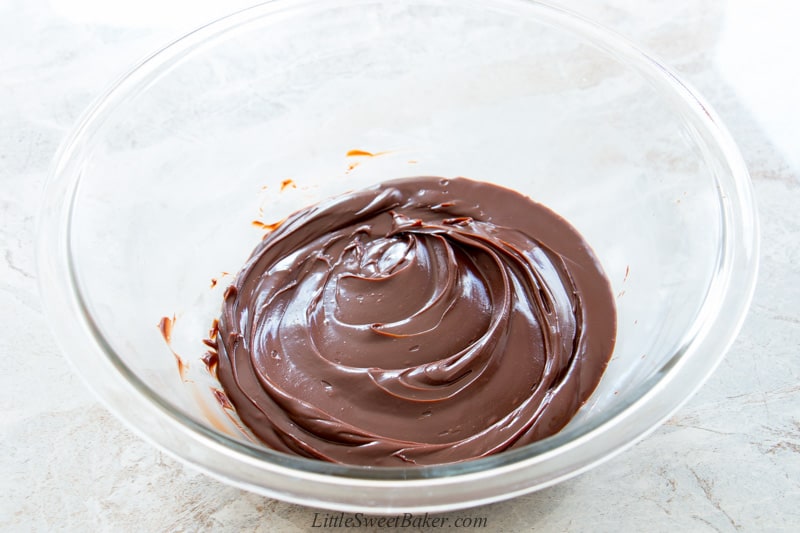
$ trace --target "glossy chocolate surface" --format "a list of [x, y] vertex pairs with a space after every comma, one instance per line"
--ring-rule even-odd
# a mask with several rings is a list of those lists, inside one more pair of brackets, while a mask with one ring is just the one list
[[407, 466], [450, 463], [482, 457], [539, 440], [560, 430], [595, 389], [613, 351], [616, 328], [615, 306], [610, 286], [591, 248], [567, 222], [547, 208], [507, 188], [461, 178], [416, 177], [391, 181], [332, 199], [295, 213], [263, 239], [226, 293], [217, 336], [218, 377], [241, 419], [267, 446], [284, 452], [346, 464]]

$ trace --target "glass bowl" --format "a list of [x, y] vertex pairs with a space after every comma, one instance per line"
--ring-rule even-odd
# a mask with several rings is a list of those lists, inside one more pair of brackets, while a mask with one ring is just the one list
[[[70, 361], [106, 406], [141, 436], [192, 466], [236, 486], [278, 499], [337, 510], [379, 513], [451, 510], [508, 498], [558, 483], [612, 456], [645, 435], [684, 403], [716, 367], [738, 332], [751, 298], [757, 273], [758, 223], [747, 171], [733, 141], [709, 106], [667, 68], [619, 37], [583, 19], [547, 5], [519, 0], [278, 0], [241, 11], [188, 34], [142, 62], [95, 103], [60, 150], [48, 183], [41, 212], [38, 257], [43, 298], [49, 321]], [[433, 467], [381, 468], [343, 466], [284, 455], [251, 442], [214, 395], [215, 381], [202, 363], [204, 337], [220, 309], [222, 292], [264, 233], [261, 227], [322, 198], [392, 178], [420, 175], [465, 176], [511, 187], [554, 209], [572, 223], [591, 244], [611, 280], [618, 309], [618, 337], [614, 355], [596, 392], [563, 431], [538, 443], [479, 460]], [[158, 328], [161, 317], [175, 317], [169, 347]]]

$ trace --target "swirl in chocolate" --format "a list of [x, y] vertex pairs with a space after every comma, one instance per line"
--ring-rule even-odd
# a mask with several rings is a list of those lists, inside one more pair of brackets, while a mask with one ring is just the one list
[[341, 463], [363, 465], [423, 465], [449, 463], [482, 457], [548, 437], [562, 428], [594, 390], [609, 359], [615, 339], [616, 317], [611, 289], [591, 249], [568, 223], [545, 207], [509, 189], [471, 180], [422, 177], [391, 181], [321, 203], [292, 215], [260, 243], [226, 294], [218, 329], [219, 379], [243, 422], [269, 447], [284, 452]]

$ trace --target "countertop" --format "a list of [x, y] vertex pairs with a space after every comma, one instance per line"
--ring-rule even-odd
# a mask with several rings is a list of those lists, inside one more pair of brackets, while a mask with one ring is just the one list
[[[448, 515], [490, 531], [797, 531], [800, 527], [800, 219], [800, 98], [798, 6], [789, 0], [761, 3], [741, 1], [698, 0], [564, 0], [555, 2], [610, 27], [663, 59], [699, 90], [717, 110], [738, 143], [751, 173], [760, 213], [762, 243], [760, 275], [755, 297], [745, 325], [721, 366], [695, 397], [654, 433], [626, 452], [578, 477], [541, 492]], [[174, 1], [0, 0], [0, 319], [4, 331], [0, 338], [0, 529], [11, 531], [319, 531], [326, 512], [260, 497], [225, 485], [176, 462], [131, 433], [93, 398], [62, 356], [40, 309], [34, 254], [37, 207], [53, 154], [86, 106], [138, 59], [202, 22], [250, 3], [242, 1]]]

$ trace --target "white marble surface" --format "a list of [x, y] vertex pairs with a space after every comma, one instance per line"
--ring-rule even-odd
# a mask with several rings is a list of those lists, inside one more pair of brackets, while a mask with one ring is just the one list
[[[640, 444], [590, 472], [547, 490], [502, 503], [451, 514], [451, 518], [486, 517], [486, 531], [797, 531], [800, 527], [800, 226], [800, 100], [796, 95], [800, 80], [796, 54], [800, 49], [800, 36], [795, 26], [800, 11], [794, 2], [614, 0], [563, 0], [556, 2], [607, 25], [653, 51], [685, 76], [716, 108], [739, 143], [753, 178], [762, 224], [762, 267], [755, 299], [742, 333], [715, 374], [699, 393], [668, 422]], [[135, 437], [94, 400], [61, 356], [40, 311], [33, 254], [37, 206], [49, 164], [56, 149], [85, 107], [135, 60], [202, 21], [249, 3], [244, 1], [175, 1], [0, 0], [0, 322], [3, 326], [0, 343], [0, 530], [17, 531], [62, 529], [72, 531], [312, 531], [315, 510], [267, 499], [226, 486], [184, 467]]]

